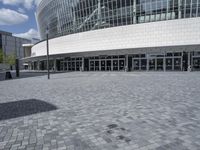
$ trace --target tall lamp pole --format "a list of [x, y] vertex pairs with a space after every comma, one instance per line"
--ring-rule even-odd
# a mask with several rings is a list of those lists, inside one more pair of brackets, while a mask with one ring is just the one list
[[47, 26], [46, 30], [46, 34], [47, 48], [47, 69], [48, 79], [50, 79], [50, 75], [49, 66], [49, 40], [48, 39], [49, 29]]

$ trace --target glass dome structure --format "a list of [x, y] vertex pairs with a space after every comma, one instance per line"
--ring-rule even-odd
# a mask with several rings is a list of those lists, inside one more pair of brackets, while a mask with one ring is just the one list
[[42, 39], [46, 39], [46, 28], [49, 27], [49, 37], [52, 38], [65, 35], [87, 31], [113, 27], [120, 26], [142, 23], [159, 21], [186, 18], [196, 17], [200, 16], [200, 0], [42, 0], [38, 7], [36, 14], [36, 17], [40, 33]]

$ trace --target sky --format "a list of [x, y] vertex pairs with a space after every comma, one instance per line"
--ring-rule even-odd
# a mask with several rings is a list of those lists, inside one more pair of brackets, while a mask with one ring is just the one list
[[29, 39], [35, 38], [39, 38], [39, 32], [38, 34], [37, 26], [35, 18], [35, 12], [38, 5], [41, 0], [0, 0], [0, 30], [1, 30], [13, 33], [14, 36], [16, 36]]

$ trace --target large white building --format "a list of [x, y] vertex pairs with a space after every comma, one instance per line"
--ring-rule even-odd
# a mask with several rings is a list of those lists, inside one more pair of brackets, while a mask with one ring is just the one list
[[54, 70], [75, 71], [83, 70], [88, 71], [118, 71], [122, 70], [137, 71], [143, 70], [146, 71], [186, 71], [190, 67], [193, 71], [200, 70], [200, 0], [42, 0], [37, 10], [36, 15], [38, 26], [42, 40], [33, 46], [29, 57], [23, 60], [30, 65], [31, 69], [40, 70], [44, 70], [47, 68], [46, 53], [46, 28], [48, 27], [49, 31], [50, 65], [50, 69]]

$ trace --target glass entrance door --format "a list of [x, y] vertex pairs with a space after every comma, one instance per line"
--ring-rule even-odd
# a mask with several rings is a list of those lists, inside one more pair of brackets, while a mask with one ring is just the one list
[[141, 70], [147, 70], [147, 59], [141, 59]]
[[98, 60], [96, 61], [95, 62], [95, 71], [99, 71], [99, 60]]
[[155, 69], [155, 59], [150, 59], [149, 62], [149, 69], [150, 71], [154, 71]]
[[107, 71], [111, 71], [111, 60], [107, 60], [106, 62], [107, 66]]
[[140, 70], [140, 66], [139, 59], [133, 59], [133, 70]]
[[200, 57], [194, 57], [193, 60], [193, 70], [196, 71], [200, 71]]
[[118, 71], [118, 60], [113, 60], [113, 71]]
[[171, 71], [172, 69], [172, 58], [166, 58], [166, 70]]
[[119, 60], [119, 70], [124, 70], [125, 66], [125, 60]]
[[94, 65], [95, 62], [94, 61], [90, 61], [89, 65], [90, 65], [89, 69], [90, 67], [90, 71], [95, 71], [95, 65], [94, 67], [95, 63]]
[[101, 71], [105, 71], [106, 69], [106, 61], [105, 60], [101, 60]]
[[174, 70], [177, 71], [181, 71], [181, 58], [174, 58]]
[[157, 58], [157, 69], [155, 70], [159, 71], [163, 71], [164, 70], [163, 63], [164, 65], [163, 61], [163, 58]]

